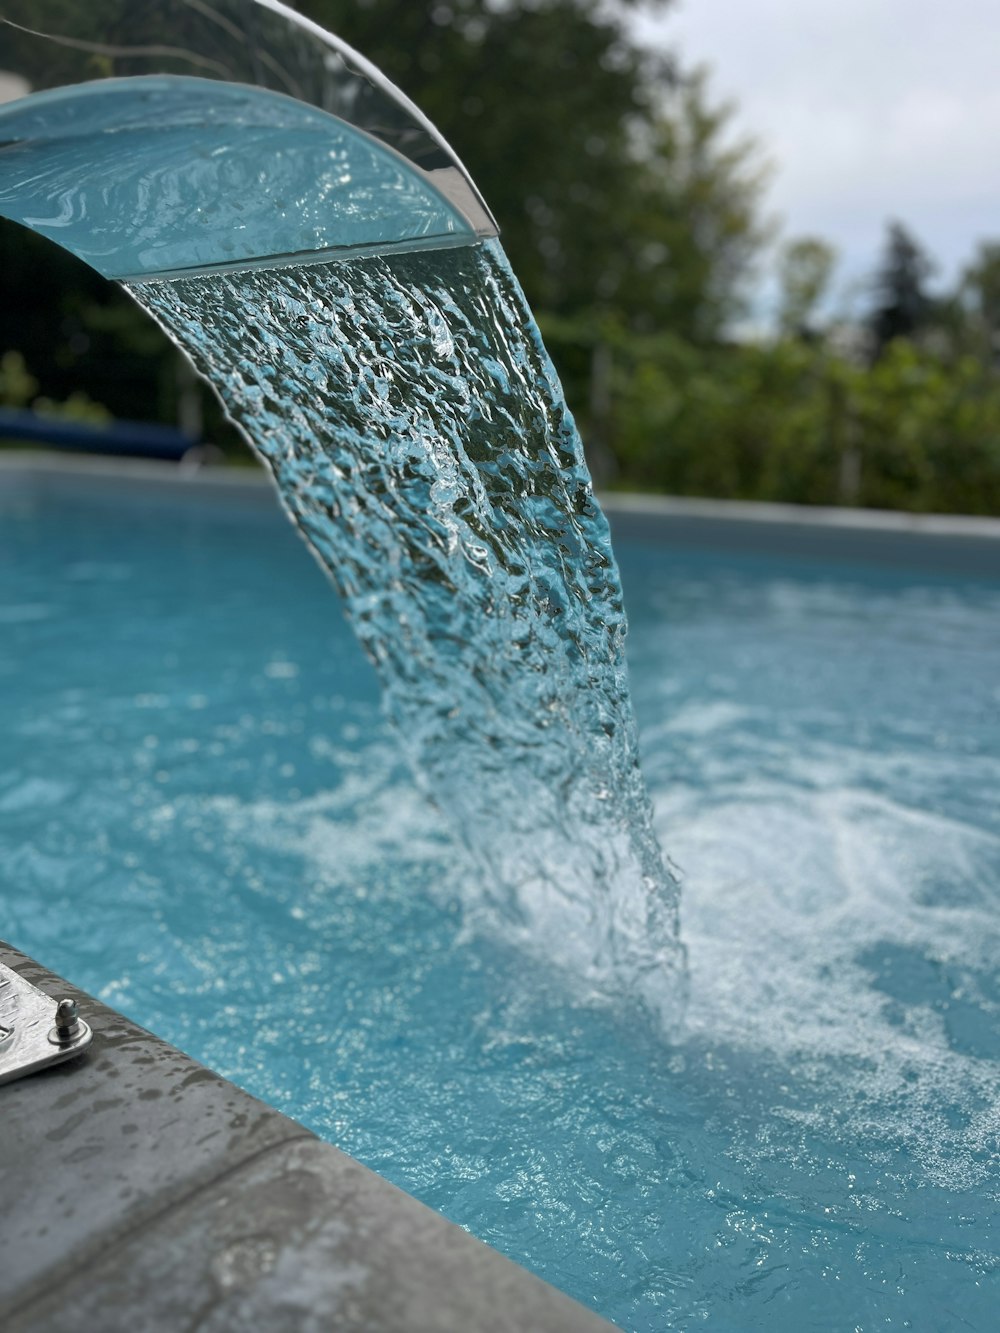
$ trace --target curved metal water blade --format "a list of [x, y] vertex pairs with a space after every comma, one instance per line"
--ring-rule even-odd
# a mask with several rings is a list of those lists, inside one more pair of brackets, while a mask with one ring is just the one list
[[606, 524], [594, 497], [580, 441], [527, 305], [496, 239], [496, 226], [460, 162], [426, 119], [359, 55], [273, 0], [170, 0], [162, 5], [99, 0], [87, 6], [0, 0], [5, 63], [28, 81], [30, 95], [0, 108], [0, 212], [54, 239], [127, 288], [191, 356], [275, 478], [284, 506], [343, 595], [356, 632], [382, 678], [385, 702], [417, 774], [481, 862], [479, 910], [524, 945], [579, 976], [591, 993], [637, 997], [672, 1025], [685, 984], [676, 884], [663, 865], [640, 772], [624, 658], [625, 612]]
[[85, 6], [24, 0], [0, 0], [0, 73], [29, 95], [0, 106], [0, 213], [49, 237], [110, 278], [124, 280], [364, 252], [466, 244], [498, 234], [495, 223], [461, 163], [430, 123], [363, 58], [332, 36], [272, 0], [174, 0], [152, 6], [139, 0], [97, 0]]

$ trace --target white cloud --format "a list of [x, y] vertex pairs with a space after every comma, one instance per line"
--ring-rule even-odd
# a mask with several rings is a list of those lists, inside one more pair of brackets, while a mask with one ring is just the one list
[[679, 50], [688, 64], [706, 62], [714, 69], [713, 90], [738, 102], [740, 127], [758, 137], [776, 166], [769, 201], [783, 220], [786, 235], [818, 232], [840, 246], [845, 274], [853, 277], [872, 270], [887, 219], [897, 217], [907, 223], [941, 262], [943, 274], [949, 278], [983, 236], [1000, 236], [1000, 178], [995, 165], [1000, 136], [1000, 84], [996, 69], [1000, 32], [1000, 7], [995, 0], [851, 0], [680, 0], [666, 16], [643, 30]]

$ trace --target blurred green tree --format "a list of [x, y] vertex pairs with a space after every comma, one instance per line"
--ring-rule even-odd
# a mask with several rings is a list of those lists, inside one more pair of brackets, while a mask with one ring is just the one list
[[979, 243], [973, 259], [964, 269], [950, 307], [954, 317], [952, 329], [959, 347], [964, 351], [981, 358], [996, 369], [1000, 369], [1000, 241], [984, 241]]
[[767, 171], [752, 140], [736, 137], [732, 131], [733, 105], [713, 103], [707, 91], [707, 71], [700, 69], [690, 74], [677, 74], [660, 92], [655, 113], [639, 131], [630, 190], [623, 195], [615, 220], [616, 253], [624, 258], [615, 295], [625, 323], [640, 333], [666, 328], [696, 343], [710, 343], [723, 338], [734, 321], [747, 312], [747, 284], [770, 229], [759, 213]]
[[889, 224], [882, 258], [875, 276], [875, 303], [869, 322], [873, 343], [874, 360], [879, 359], [890, 343], [897, 338], [911, 338], [928, 325], [932, 310], [932, 303], [925, 286], [934, 270], [934, 264], [916, 239], [902, 223], [897, 221]]
[[656, 76], [669, 77], [669, 65], [655, 61], [635, 42], [624, 19], [629, 6], [588, 0], [449, 0], [418, 6], [410, 0], [299, 0], [298, 8], [365, 54], [414, 100], [450, 142], [469, 169], [500, 224], [506, 248], [532, 303], [563, 313], [587, 304], [617, 264], [608, 222], [630, 183], [633, 125], [649, 114], [648, 97]]
[[813, 341], [819, 334], [817, 320], [818, 310], [828, 293], [837, 258], [835, 248], [818, 237], [802, 237], [787, 242], [780, 252], [778, 268], [779, 292], [778, 323], [781, 334], [786, 337], [798, 337]]
[[600, 321], [611, 311], [638, 328], [670, 326], [688, 336], [711, 339], [740, 310], [749, 268], [764, 236], [756, 213], [763, 181], [752, 146], [731, 136], [732, 108], [710, 103], [704, 70], [686, 75], [672, 56], [651, 52], [639, 43], [630, 19], [638, 0], [452, 0], [424, 7], [408, 0], [299, 0], [299, 9], [348, 41], [383, 70], [428, 114], [462, 158], [500, 223], [505, 248], [533, 307], [548, 314]]

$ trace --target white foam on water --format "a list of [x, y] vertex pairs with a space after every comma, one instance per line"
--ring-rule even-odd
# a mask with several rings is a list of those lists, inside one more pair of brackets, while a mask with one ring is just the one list
[[801, 788], [760, 780], [712, 800], [688, 793], [658, 806], [660, 830], [671, 842], [685, 882], [684, 930], [690, 958], [689, 1045], [728, 1049], [783, 1069], [799, 1091], [777, 1110], [781, 1118], [856, 1141], [907, 1145], [932, 1183], [965, 1190], [997, 1176], [997, 1130], [1000, 1089], [1000, 998], [994, 985], [1000, 949], [1000, 836], [857, 788]]

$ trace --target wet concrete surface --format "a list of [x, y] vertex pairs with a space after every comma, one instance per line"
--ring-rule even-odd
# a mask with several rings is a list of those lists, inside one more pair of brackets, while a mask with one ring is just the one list
[[90, 1049], [73, 1060], [0, 1087], [0, 1323], [5, 1333], [145, 1333], [258, 1329], [281, 1333], [341, 1330], [420, 1332], [609, 1330], [609, 1325], [315, 1136], [0, 942], [0, 961], [49, 994], [76, 998], [95, 1035]]

